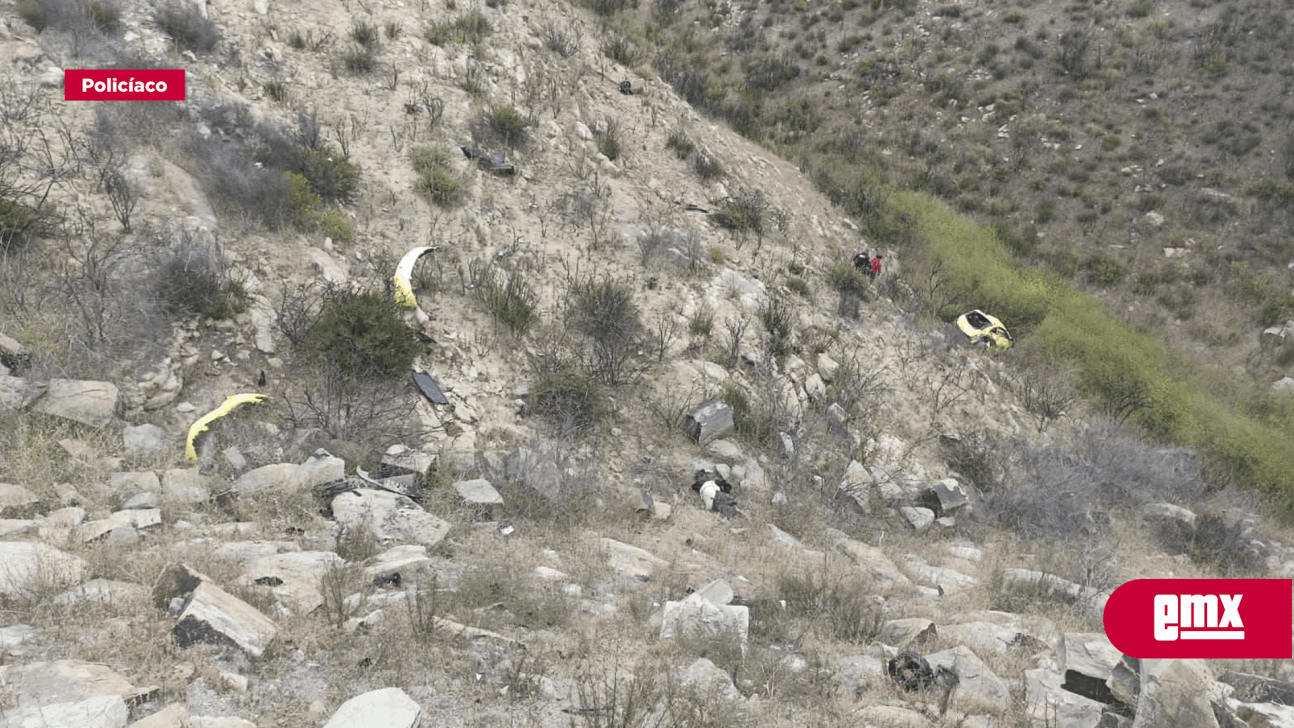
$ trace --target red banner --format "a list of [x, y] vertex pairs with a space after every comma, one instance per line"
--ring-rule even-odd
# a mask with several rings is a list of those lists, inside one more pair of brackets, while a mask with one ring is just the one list
[[1126, 655], [1141, 658], [1289, 659], [1292, 655], [1294, 600], [1291, 579], [1140, 579], [1123, 584], [1110, 595], [1103, 616], [1106, 635], [1114, 646]]
[[115, 69], [66, 69], [65, 74], [64, 100], [71, 101], [96, 100], [130, 100], [185, 101], [185, 69], [157, 69], [137, 70]]

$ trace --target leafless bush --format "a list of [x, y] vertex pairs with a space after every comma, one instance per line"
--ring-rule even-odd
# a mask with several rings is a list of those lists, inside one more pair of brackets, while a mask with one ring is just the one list
[[583, 337], [584, 347], [581, 357], [590, 375], [600, 383], [611, 385], [623, 383], [633, 372], [632, 360], [636, 357], [643, 333], [638, 306], [628, 282], [590, 276], [573, 278], [568, 285], [568, 302], [565, 314], [566, 322]]
[[[975, 510], [976, 518], [1002, 526], [1027, 538], [1060, 541], [1088, 533], [1114, 510], [1130, 512], [1145, 503], [1170, 498], [1175, 501], [1191, 498], [1203, 490], [1196, 454], [1184, 448], [1156, 449], [1132, 439], [1114, 426], [1091, 429], [1077, 445], [1023, 451], [1019, 476], [985, 496]], [[1011, 456], [1007, 448], [999, 446], [990, 456], [1003, 460]]]
[[0, 253], [23, 246], [30, 238], [46, 229], [52, 222], [46, 204], [52, 190], [80, 168], [72, 132], [56, 118], [47, 117], [51, 112], [49, 101], [41, 98], [37, 87], [22, 87], [13, 79], [0, 81]]
[[171, 38], [179, 48], [200, 53], [207, 53], [214, 49], [221, 36], [215, 22], [205, 17], [197, 5], [190, 2], [167, 2], [154, 8], [153, 18], [158, 27]]
[[581, 34], [578, 29], [569, 25], [564, 26], [552, 21], [544, 21], [539, 28], [539, 34], [546, 47], [563, 58], [571, 58], [579, 49]]
[[296, 429], [317, 428], [333, 439], [358, 443], [376, 459], [391, 445], [399, 443], [422, 442], [435, 428], [425, 425], [416, 410], [420, 395], [406, 378], [356, 378], [338, 366], [322, 361], [311, 365], [299, 375], [292, 378], [281, 394], [275, 398], [284, 421]]
[[1064, 375], [1049, 371], [1038, 365], [1026, 369], [1016, 378], [1014, 383], [1023, 405], [1037, 420], [1039, 433], [1043, 432], [1049, 424], [1067, 413], [1078, 399], [1078, 394]]

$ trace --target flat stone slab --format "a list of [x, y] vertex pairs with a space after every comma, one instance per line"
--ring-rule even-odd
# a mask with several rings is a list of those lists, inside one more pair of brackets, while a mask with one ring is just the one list
[[258, 559], [248, 567], [248, 576], [253, 582], [268, 586], [276, 597], [307, 614], [318, 608], [324, 601], [320, 588], [323, 577], [331, 570], [341, 567], [345, 562], [337, 553], [318, 551], [299, 552], [276, 554]]
[[929, 655], [925, 658], [933, 670], [942, 667], [953, 670], [958, 675], [958, 683], [953, 697], [954, 705], [965, 712], [973, 712], [978, 710], [1003, 711], [1009, 706], [1010, 696], [1008, 686], [985, 665], [972, 650], [964, 646], [957, 647]]
[[29, 595], [33, 589], [66, 586], [81, 582], [87, 569], [86, 562], [80, 558], [43, 543], [27, 542], [0, 542], [0, 590], [0, 594], [22, 596]]
[[[34, 663], [26, 665], [0, 667], [0, 683], [13, 698], [19, 708], [79, 703], [92, 698], [110, 697], [119, 700], [131, 700], [152, 691], [135, 687], [128, 679], [105, 665], [72, 659]], [[74, 722], [48, 724], [51, 725], [82, 725]], [[100, 704], [109, 705], [111, 700]]]
[[479, 505], [503, 505], [503, 500], [501, 496], [488, 480], [484, 479], [472, 479], [474, 480], [458, 481], [452, 485], [461, 498], [468, 503]]
[[81, 728], [123, 728], [129, 719], [129, 711], [124, 700], [117, 695], [102, 695], [76, 701], [21, 707], [0, 712], [0, 724], [9, 728], [45, 728], [49, 726], [63, 726]]
[[46, 394], [35, 402], [34, 410], [41, 413], [59, 417], [97, 428], [105, 427], [115, 417], [119, 393], [118, 388], [110, 382], [60, 379], [51, 379]]
[[654, 555], [643, 549], [608, 538], [600, 538], [600, 547], [608, 556], [613, 568], [622, 573], [644, 579], [648, 578], [656, 569], [668, 567], [669, 562]]
[[0, 483], [0, 515], [12, 511], [16, 512], [39, 502], [39, 498], [30, 490], [20, 485], [5, 483]]
[[160, 508], [123, 510], [115, 512], [106, 518], [84, 523], [78, 529], [79, 537], [85, 542], [90, 542], [106, 535], [119, 528], [128, 527], [139, 529], [160, 525], [162, 521]]
[[696, 592], [679, 602], [667, 601], [663, 609], [660, 639], [680, 638], [691, 639], [726, 633], [730, 633], [738, 639], [743, 655], [745, 651], [749, 624], [749, 611], [746, 606], [720, 605], [711, 603]]
[[381, 462], [383, 466], [419, 474], [425, 476], [436, 460], [436, 455], [412, 449], [400, 444], [396, 444], [387, 449]]
[[331, 506], [337, 522], [348, 528], [368, 528], [376, 538], [383, 542], [414, 543], [430, 547], [442, 541], [451, 528], [449, 523], [427, 512], [408, 497], [387, 491], [361, 488], [356, 490], [339, 494], [332, 502]]
[[414, 728], [419, 722], [422, 712], [420, 706], [399, 688], [384, 688], [359, 695], [344, 702], [324, 726], [324, 728], [370, 728], [374, 726], [385, 728]]
[[427, 553], [427, 547], [419, 544], [409, 544], [394, 547], [373, 557], [371, 563], [363, 569], [365, 574], [369, 576], [396, 571], [403, 573], [415, 571], [432, 562]]
[[233, 596], [209, 581], [202, 581], [188, 598], [173, 630], [181, 647], [186, 647], [197, 642], [218, 643], [226, 641], [235, 645], [253, 657], [260, 657], [277, 634], [277, 626], [258, 610]]
[[1048, 670], [1035, 669], [1025, 671], [1026, 704], [1031, 726], [1096, 726], [1106, 705], [1063, 689], [1061, 676]]
[[149, 597], [149, 591], [146, 587], [133, 583], [104, 579], [93, 579], [57, 595], [53, 599], [54, 603], [63, 605], [76, 604], [117, 605], [129, 604], [133, 602], [146, 603]]

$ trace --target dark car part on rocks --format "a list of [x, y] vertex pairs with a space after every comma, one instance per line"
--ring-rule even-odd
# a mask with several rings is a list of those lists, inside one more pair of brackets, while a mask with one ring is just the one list
[[490, 152], [475, 145], [460, 145], [460, 148], [469, 159], [476, 161], [479, 166], [486, 171], [507, 176], [515, 174], [515, 167], [506, 161], [506, 152], [501, 151], [495, 152]]

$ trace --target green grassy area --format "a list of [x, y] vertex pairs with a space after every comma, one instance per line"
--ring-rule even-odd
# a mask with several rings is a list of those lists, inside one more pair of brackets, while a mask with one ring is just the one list
[[909, 216], [915, 228], [919, 251], [940, 274], [954, 299], [965, 300], [1004, 319], [1019, 339], [1034, 338], [1032, 345], [1046, 357], [1076, 370], [1080, 390], [1110, 415], [1135, 423], [1153, 438], [1201, 450], [1226, 473], [1266, 493], [1281, 506], [1294, 510], [1294, 407], [1257, 390], [1225, 371], [1210, 369], [1176, 356], [1154, 332], [1140, 331], [1113, 318], [1096, 299], [1081, 293], [1053, 273], [1018, 267], [994, 229], [965, 218], [928, 195], [896, 191], [889, 200], [894, 209]]

